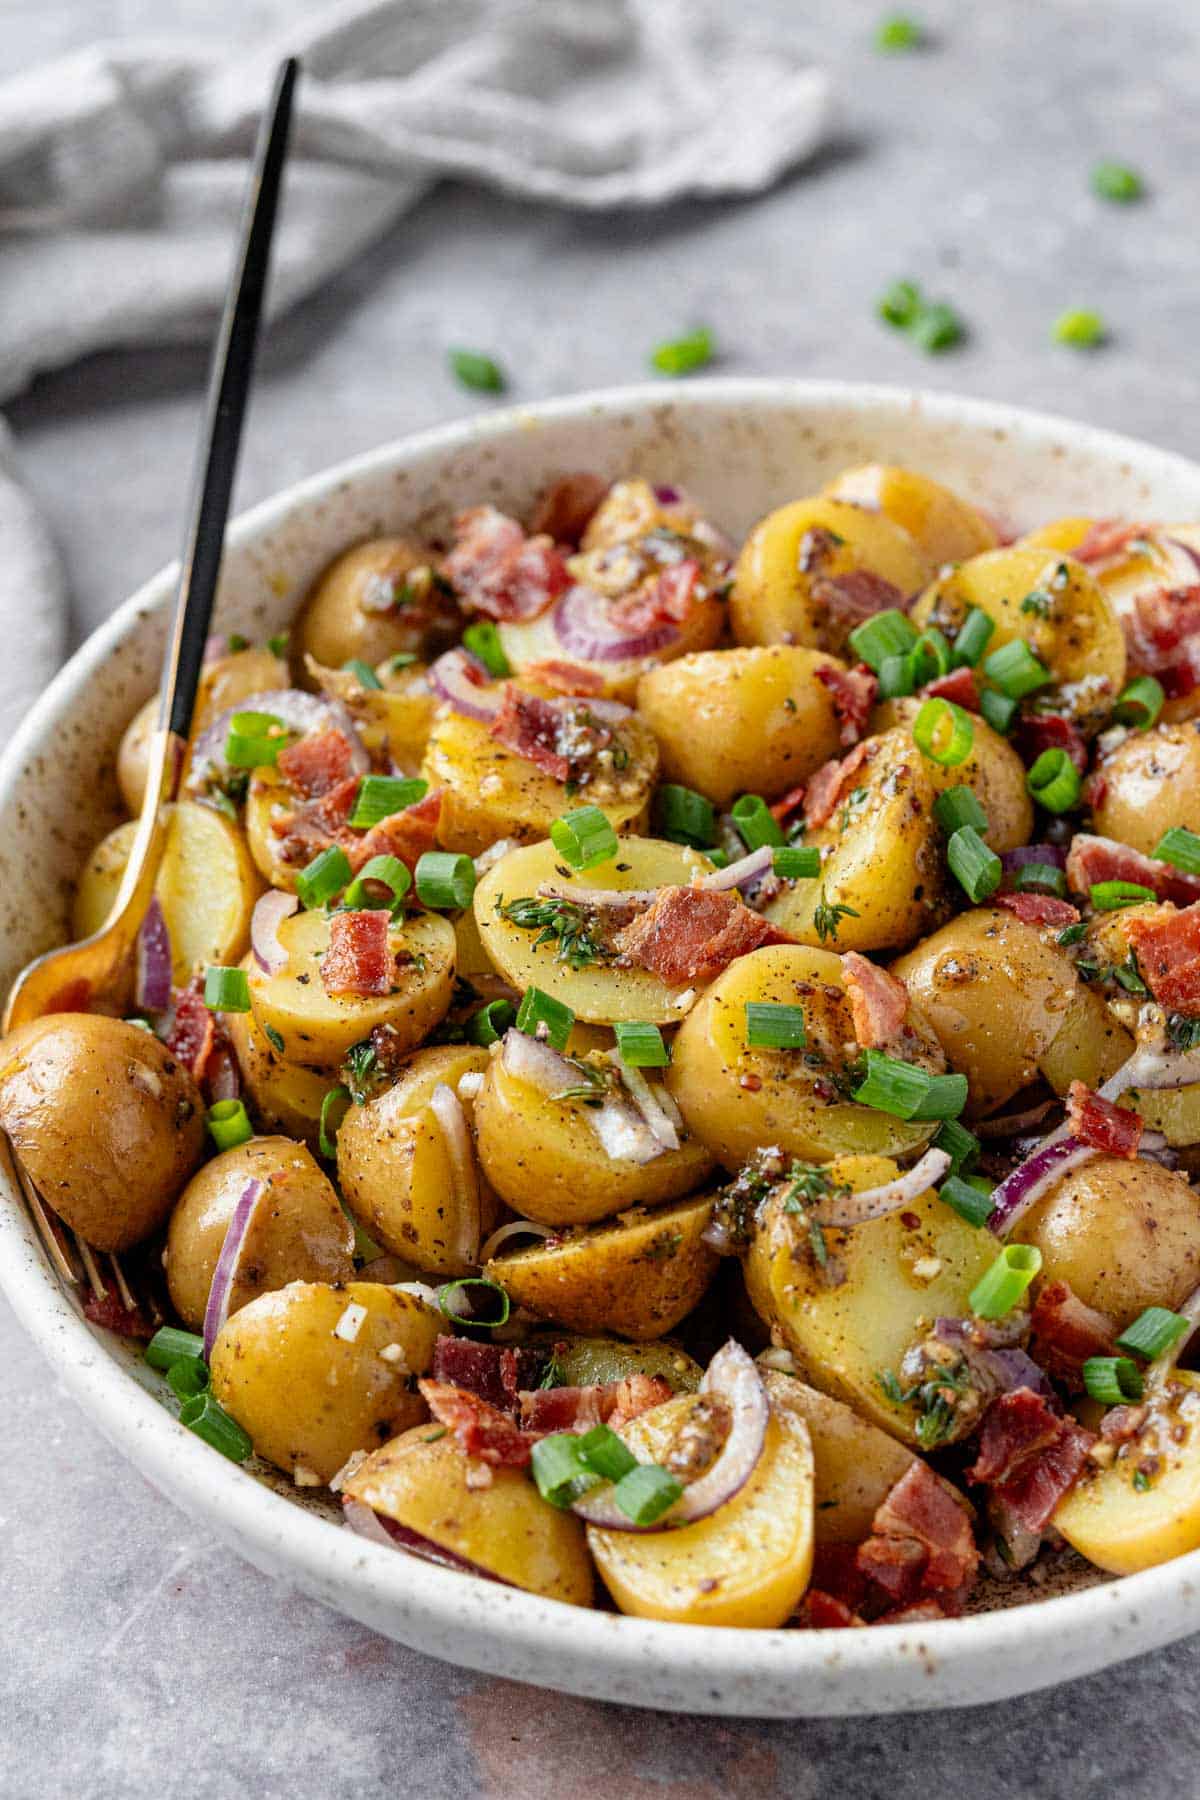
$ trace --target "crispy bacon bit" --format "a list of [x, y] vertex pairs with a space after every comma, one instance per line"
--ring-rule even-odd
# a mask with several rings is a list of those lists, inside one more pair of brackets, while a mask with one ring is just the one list
[[632, 635], [663, 624], [682, 624], [689, 617], [696, 599], [703, 597], [698, 591], [702, 572], [700, 563], [692, 558], [685, 558], [664, 568], [654, 581], [615, 601], [610, 608], [610, 619], [616, 626]]
[[1079, 545], [1070, 554], [1079, 562], [1094, 563], [1113, 557], [1125, 548], [1130, 541], [1146, 535], [1151, 528], [1143, 524], [1131, 523], [1110, 517], [1092, 521]]
[[1148, 887], [1162, 900], [1186, 907], [1200, 898], [1200, 877], [1190, 876], [1115, 840], [1086, 833], [1076, 833], [1068, 853], [1066, 869], [1069, 886], [1074, 893], [1088, 894], [1092, 885], [1111, 880], [1124, 880]]
[[1200, 906], [1199, 902], [1177, 911], [1162, 907], [1153, 914], [1130, 918], [1125, 925], [1125, 933], [1136, 957], [1140, 972], [1155, 999], [1169, 1012], [1195, 1013], [1200, 1010]]
[[433, 1378], [419, 1381], [419, 1389], [436, 1421], [454, 1433], [465, 1454], [493, 1466], [522, 1468], [528, 1465], [537, 1434], [523, 1431], [508, 1413], [490, 1404], [474, 1392]]
[[525, 679], [536, 684], [551, 688], [558, 693], [574, 697], [598, 697], [605, 692], [605, 680], [603, 674], [587, 665], [553, 658], [547, 658], [523, 666], [522, 673]]
[[147, 1341], [154, 1336], [155, 1328], [139, 1310], [125, 1307], [111, 1288], [101, 1297], [90, 1291], [83, 1302], [83, 1314], [89, 1321], [121, 1336]]
[[769, 809], [772, 815], [781, 826], [786, 828], [802, 810], [806, 792], [806, 784], [799, 784], [789, 790], [771, 805]]
[[[662, 1378], [638, 1374], [618, 1381], [582, 1388], [557, 1388], [519, 1392], [520, 1423], [501, 1405], [492, 1404], [477, 1391], [436, 1378], [421, 1380], [418, 1386], [436, 1420], [454, 1432], [465, 1454], [495, 1466], [523, 1467], [528, 1464], [533, 1447], [540, 1437], [559, 1431], [586, 1430], [604, 1421], [616, 1428], [672, 1396], [670, 1385]], [[498, 1371], [503, 1393], [508, 1397], [508, 1378], [503, 1367]]]
[[800, 1610], [794, 1622], [800, 1629], [832, 1629], [862, 1627], [867, 1623], [843, 1601], [819, 1588], [810, 1588], [802, 1601]]
[[455, 545], [443, 564], [443, 576], [452, 583], [464, 608], [501, 620], [529, 620], [542, 615], [571, 582], [564, 560], [548, 536], [527, 537], [518, 523], [489, 505], [469, 509], [455, 519]]
[[1109, 1316], [1083, 1302], [1065, 1281], [1060, 1280], [1042, 1285], [1032, 1311], [1032, 1352], [1039, 1365], [1073, 1390], [1082, 1390], [1082, 1365], [1089, 1357], [1113, 1355], [1117, 1326]]
[[521, 1389], [532, 1386], [540, 1377], [546, 1357], [525, 1347], [514, 1348], [443, 1334], [436, 1339], [431, 1374], [433, 1380], [468, 1390], [501, 1410], [515, 1412]]
[[1140, 1115], [1129, 1109], [1117, 1106], [1089, 1088], [1082, 1081], [1073, 1080], [1068, 1090], [1067, 1119], [1072, 1133], [1082, 1141], [1107, 1154], [1132, 1160], [1136, 1158], [1145, 1123]]
[[1080, 775], [1087, 771], [1088, 749], [1086, 740], [1075, 722], [1061, 715], [1035, 715], [1021, 720], [1015, 733], [1016, 746], [1023, 760], [1030, 766], [1047, 749], [1064, 749]]
[[344, 851], [355, 874], [374, 855], [386, 853], [398, 856], [412, 871], [421, 854], [434, 846], [441, 808], [442, 790], [436, 789], [411, 806], [383, 820], [364, 833], [349, 826], [348, 821], [358, 794], [360, 778], [354, 775], [323, 795], [305, 802], [291, 814], [271, 821], [271, 831], [279, 840], [280, 859], [292, 866], [303, 866], [323, 849], [336, 845]]
[[174, 1014], [169, 1030], [164, 1040], [166, 1047], [191, 1073], [198, 1083], [203, 1081], [217, 1041], [215, 1016], [203, 1002], [203, 979], [198, 976], [175, 998]]
[[961, 667], [940, 676], [925, 684], [920, 691], [923, 698], [942, 698], [967, 710], [976, 713], [980, 712], [980, 701], [975, 674], [971, 668]]
[[852, 629], [878, 612], [892, 608], [905, 610], [908, 598], [894, 584], [869, 569], [855, 569], [835, 576], [816, 575], [811, 584], [811, 597], [826, 613], [829, 629], [827, 634], [832, 642], [841, 645]]
[[802, 573], [814, 574], [821, 570], [831, 559], [841, 540], [829, 529], [817, 526], [807, 529], [800, 540], [797, 556], [797, 566]]
[[814, 773], [807, 785], [805, 800], [805, 818], [809, 829], [816, 829], [826, 824], [833, 815], [843, 792], [854, 775], [867, 759], [869, 752], [868, 743], [862, 742], [853, 748], [846, 757], [826, 763]]
[[326, 993], [330, 995], [378, 996], [388, 994], [393, 986], [394, 960], [388, 941], [389, 913], [382, 910], [336, 911], [330, 918], [329, 946], [320, 964], [320, 974]]
[[915, 1459], [874, 1514], [871, 1536], [859, 1547], [856, 1560], [859, 1570], [886, 1590], [896, 1604], [904, 1607], [922, 1595], [962, 1596], [974, 1580], [979, 1559], [966, 1502], [922, 1461]]
[[580, 1387], [565, 1386], [521, 1392], [519, 1399], [519, 1417], [522, 1428], [538, 1435], [564, 1431], [585, 1431], [600, 1423], [607, 1423], [615, 1429], [672, 1397], [673, 1390], [664, 1377], [636, 1373], [632, 1376], [611, 1382]]
[[617, 934], [616, 944], [624, 963], [648, 970], [670, 985], [712, 980], [738, 957], [764, 946], [795, 941], [745, 905], [736, 893], [698, 888], [668, 887], [661, 889], [652, 905]]
[[846, 993], [849, 1000], [856, 1041], [862, 1048], [883, 1049], [894, 1042], [902, 1031], [909, 1004], [909, 994], [901, 981], [860, 954], [852, 951], [844, 954], [841, 960]]
[[542, 494], [533, 511], [529, 529], [533, 536], [546, 536], [555, 543], [578, 547], [590, 520], [608, 491], [608, 483], [597, 475], [586, 472], [575, 472], [562, 477]]
[[348, 856], [352, 870], [356, 873], [374, 856], [384, 854], [396, 855], [413, 872], [422, 854], [434, 847], [442, 808], [442, 789], [435, 789], [410, 806], [381, 820], [364, 834], [347, 830], [339, 839]]
[[1040, 895], [1030, 892], [1009, 892], [995, 895], [992, 903], [1011, 912], [1022, 921], [1038, 927], [1049, 926], [1059, 929], [1078, 920], [1080, 916], [1078, 909], [1070, 903], [1053, 896]]
[[290, 786], [309, 798], [324, 796], [346, 780], [351, 771], [353, 752], [344, 734], [334, 727], [311, 733], [280, 751], [276, 766]]
[[512, 682], [506, 684], [503, 703], [490, 728], [491, 735], [558, 781], [567, 782], [576, 766], [612, 741], [612, 730], [585, 707], [566, 699], [543, 699], [518, 689]]
[[830, 693], [835, 715], [839, 722], [841, 743], [848, 747], [857, 743], [865, 728], [878, 691], [878, 679], [864, 664], [847, 670], [830, 663], [819, 665], [815, 671], [816, 678]]
[[967, 1479], [987, 1486], [1009, 1515], [1029, 1531], [1042, 1531], [1062, 1497], [1077, 1480], [1096, 1437], [1073, 1421], [1054, 1412], [1045, 1398], [1028, 1388], [1018, 1388], [996, 1398], [985, 1415], [975, 1464], [967, 1472]]

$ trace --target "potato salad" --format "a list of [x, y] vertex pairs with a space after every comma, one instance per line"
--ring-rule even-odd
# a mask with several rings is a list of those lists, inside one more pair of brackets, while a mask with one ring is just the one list
[[[484, 503], [466, 507], [438, 540], [382, 536], [347, 547], [302, 599], [289, 635], [213, 640], [136, 956], [113, 993], [72, 992], [0, 1044], [0, 1122], [45, 1205], [92, 1249], [124, 1257], [139, 1304], [110, 1287], [83, 1303], [94, 1326], [140, 1342], [181, 1422], [234, 1462], [276, 1470], [377, 1546], [564, 1603], [695, 1625], [834, 1630], [939, 1620], [1038, 1593], [1057, 1570], [1135, 1571], [1200, 1546], [1200, 1375], [1188, 1366], [1200, 1305], [1200, 584], [1200, 527], [1076, 516], [1014, 535], [980, 505], [910, 467], [868, 465], [767, 514], [739, 547], [697, 496], [637, 476], [564, 475], [521, 520]], [[115, 768], [129, 818], [99, 842], [77, 880], [75, 936], [104, 924], [130, 859], [156, 722], [152, 700], [127, 725]]]

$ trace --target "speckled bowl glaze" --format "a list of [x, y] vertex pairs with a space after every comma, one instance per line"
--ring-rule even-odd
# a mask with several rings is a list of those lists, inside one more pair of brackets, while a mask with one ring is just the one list
[[[571, 1608], [421, 1563], [344, 1532], [320, 1503], [301, 1501], [280, 1478], [233, 1467], [177, 1424], [156, 1377], [116, 1339], [87, 1325], [48, 1267], [7, 1172], [0, 1171], [0, 1283], [32, 1335], [96, 1424], [160, 1489], [254, 1563], [390, 1637], [460, 1664], [572, 1693], [663, 1709], [754, 1716], [844, 1715], [989, 1702], [1079, 1676], [1200, 1628], [1200, 1551], [1156, 1570], [933, 1626], [822, 1633], [740, 1631], [671, 1626]], [[1069, 512], [1200, 518], [1200, 467], [1147, 446], [1065, 421], [943, 395], [825, 383], [716, 381], [672, 389], [642, 387], [501, 412], [393, 444], [300, 485], [239, 519], [229, 532], [217, 622], [257, 637], [284, 627], [316, 573], [348, 542], [384, 529], [438, 535], [459, 506], [483, 499], [520, 513], [547, 480], [576, 468], [685, 484], [725, 528], [742, 534], [765, 510], [812, 491], [839, 469], [871, 460], [910, 462], [1024, 527]], [[121, 728], [155, 685], [175, 571], [151, 579], [76, 655], [34, 707], [0, 763], [0, 981], [5, 985], [28, 958], [65, 936], [72, 884], [89, 848], [118, 816], [113, 759]]]

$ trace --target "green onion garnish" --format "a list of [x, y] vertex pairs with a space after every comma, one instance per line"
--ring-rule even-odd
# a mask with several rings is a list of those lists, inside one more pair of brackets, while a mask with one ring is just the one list
[[1069, 309], [1058, 316], [1053, 326], [1052, 335], [1054, 341], [1074, 348], [1089, 349], [1096, 347], [1103, 342], [1106, 336], [1106, 327], [1102, 315], [1091, 309]]
[[1064, 898], [1067, 892], [1067, 883], [1064, 871], [1053, 864], [1043, 863], [1030, 863], [1020, 866], [1015, 872], [1013, 886], [1016, 891], [1042, 893]]
[[257, 711], [236, 712], [231, 719], [224, 750], [225, 760], [230, 767], [251, 769], [275, 764], [282, 749], [294, 739], [280, 719], [271, 714]]
[[982, 657], [995, 630], [995, 621], [979, 607], [970, 607], [952, 647], [952, 661], [955, 666], [976, 666]]
[[881, 296], [877, 304], [879, 315], [888, 323], [899, 329], [907, 330], [915, 322], [922, 305], [921, 293], [914, 282], [899, 280], [890, 285]]
[[432, 909], [461, 910], [471, 903], [476, 881], [473, 862], [469, 856], [442, 851], [427, 851], [422, 854], [416, 866], [415, 881], [418, 898], [424, 906]]
[[1114, 1405], [1141, 1400], [1144, 1392], [1143, 1375], [1131, 1358], [1095, 1356], [1086, 1359], [1082, 1366], [1082, 1374], [1086, 1390], [1090, 1397], [1105, 1404]]
[[872, 1048], [863, 1052], [867, 1075], [852, 1094], [856, 1102], [907, 1121], [957, 1118], [965, 1106], [968, 1095], [968, 1079], [962, 1074], [935, 1075]]
[[627, 1066], [635, 1068], [656, 1068], [668, 1066], [670, 1060], [670, 1053], [658, 1025], [645, 1021], [616, 1021], [613, 1027], [621, 1059]]
[[651, 352], [650, 363], [658, 373], [673, 377], [684, 375], [709, 364], [714, 357], [714, 337], [709, 327], [700, 327], [678, 338], [661, 343]]
[[581, 1454], [588, 1468], [606, 1480], [617, 1482], [638, 1465], [637, 1460], [615, 1431], [606, 1424], [599, 1424], [577, 1439]]
[[[446, 1318], [458, 1323], [489, 1330], [496, 1329], [508, 1322], [511, 1306], [506, 1290], [498, 1283], [483, 1277], [468, 1277], [454, 1280], [439, 1287], [436, 1294], [438, 1306]], [[474, 1310], [467, 1314], [451, 1305], [451, 1296], [460, 1290], [479, 1289], [497, 1297], [495, 1302], [499, 1316], [483, 1319], [474, 1316]]]
[[351, 673], [363, 688], [373, 690], [382, 690], [382, 684], [374, 669], [362, 659], [352, 658], [345, 661], [341, 666], [343, 671]]
[[337, 1132], [351, 1102], [349, 1090], [343, 1086], [337, 1086], [327, 1091], [322, 1100], [319, 1123], [319, 1148], [322, 1155], [331, 1160], [337, 1155]]
[[428, 790], [428, 783], [420, 778], [403, 778], [374, 775], [368, 775], [361, 780], [348, 823], [356, 829], [367, 829], [422, 799]]
[[775, 848], [772, 863], [773, 874], [785, 879], [811, 879], [819, 876], [821, 865], [820, 851], [815, 847], [789, 846]]
[[231, 1099], [216, 1101], [208, 1110], [206, 1121], [210, 1135], [219, 1150], [224, 1151], [235, 1147], [250, 1140], [254, 1134], [244, 1103], [239, 1099]]
[[252, 1442], [237, 1422], [216, 1402], [210, 1391], [207, 1390], [184, 1402], [179, 1415], [180, 1423], [232, 1461], [239, 1463], [245, 1462], [252, 1452]]
[[906, 697], [914, 692], [916, 680], [912, 657], [908, 654], [891, 654], [884, 658], [878, 672], [878, 697], [881, 701]]
[[1046, 685], [1051, 679], [1050, 671], [1034, 654], [1029, 645], [1023, 639], [1014, 639], [992, 652], [983, 663], [983, 674], [1008, 698], [1018, 700]]
[[587, 805], [570, 811], [550, 825], [550, 837], [557, 851], [575, 870], [584, 871], [611, 860], [618, 852], [618, 839], [610, 822], [599, 806]]
[[411, 886], [412, 878], [409, 870], [404, 862], [391, 854], [381, 854], [370, 858], [344, 892], [343, 905], [346, 910], [394, 910]]
[[496, 999], [483, 1006], [468, 1021], [465, 1030], [466, 1042], [486, 1047], [499, 1040], [514, 1022], [516, 1015], [516, 1010], [512, 1003], [503, 999]]
[[980, 695], [980, 709], [983, 717], [993, 730], [1003, 735], [1010, 730], [1018, 709], [1018, 701], [991, 689], [984, 689]]
[[648, 1525], [657, 1521], [679, 1500], [683, 1491], [682, 1484], [665, 1470], [654, 1464], [639, 1464], [616, 1483], [612, 1492], [613, 1503], [636, 1524]]
[[1136, 678], [1127, 685], [1120, 695], [1114, 708], [1114, 716], [1117, 722], [1145, 731], [1155, 723], [1165, 702], [1165, 691], [1154, 676], [1145, 675]]
[[516, 1029], [530, 1036], [543, 1039], [560, 1052], [565, 1050], [575, 1019], [573, 1010], [534, 985], [525, 990], [516, 1015]]
[[779, 823], [771, 813], [765, 800], [759, 795], [748, 794], [738, 797], [731, 809], [731, 818], [749, 852], [768, 845], [780, 847], [786, 846], [786, 838]]
[[977, 1228], [982, 1227], [993, 1212], [995, 1204], [991, 1191], [983, 1192], [971, 1182], [951, 1173], [939, 1189], [939, 1197], [970, 1225]]
[[1144, 1311], [1116, 1340], [1116, 1347], [1133, 1353], [1147, 1360], [1154, 1360], [1161, 1356], [1190, 1328], [1189, 1321], [1182, 1316], [1162, 1307], [1152, 1306]]
[[947, 844], [947, 863], [970, 900], [978, 905], [999, 888], [1003, 872], [1002, 861], [972, 826], [963, 826], [952, 835]]
[[716, 832], [714, 809], [709, 800], [693, 790], [677, 784], [665, 784], [657, 790], [654, 807], [657, 830], [666, 839], [703, 850], [714, 843]]
[[160, 1328], [146, 1346], [145, 1355], [146, 1361], [155, 1368], [166, 1372], [177, 1360], [191, 1358], [203, 1358], [203, 1336], [175, 1327], [165, 1326]]
[[878, 672], [886, 658], [895, 655], [907, 655], [917, 641], [918, 633], [908, 617], [897, 609], [886, 609], [872, 616], [850, 632], [848, 642], [856, 657]]
[[601, 1479], [588, 1465], [584, 1457], [581, 1437], [571, 1432], [560, 1432], [543, 1437], [531, 1447], [530, 1471], [541, 1497], [553, 1506], [564, 1509]]
[[1090, 184], [1094, 194], [1107, 201], [1123, 204], [1132, 202], [1142, 197], [1143, 183], [1138, 173], [1128, 166], [1112, 161], [1104, 160], [1093, 166], [1090, 176]]
[[886, 54], [903, 53], [919, 48], [923, 39], [923, 32], [920, 23], [910, 15], [892, 14], [882, 19], [876, 28], [874, 40], [876, 50]]
[[934, 802], [934, 816], [949, 835], [964, 827], [972, 827], [981, 834], [987, 830], [988, 822], [986, 813], [972, 789], [965, 786], [958, 786], [942, 790]]
[[447, 353], [450, 368], [455, 377], [462, 386], [475, 391], [492, 392], [502, 392], [506, 385], [504, 373], [493, 359], [483, 354], [462, 348], [450, 348]]
[[803, 1048], [806, 1044], [805, 1018], [802, 1008], [794, 1005], [764, 1002], [746, 1002], [745, 1007], [745, 1041], [748, 1047], [786, 1049]]
[[972, 1312], [984, 1320], [996, 1320], [1004, 1317], [1018, 1305], [1042, 1267], [1042, 1253], [1037, 1247], [1018, 1243], [1005, 1246], [997, 1259], [970, 1292], [968, 1303]]
[[1143, 885], [1121, 880], [1111, 880], [1091, 885], [1089, 892], [1089, 902], [1094, 910], [1104, 912], [1121, 910], [1130, 906], [1153, 901], [1156, 897], [1154, 890]]
[[1200, 876], [1200, 836], [1186, 828], [1177, 826], [1169, 829], [1162, 837], [1152, 853], [1154, 859], [1168, 864], [1188, 874]]
[[923, 305], [909, 329], [910, 335], [919, 348], [933, 355], [954, 346], [965, 336], [965, 327], [959, 314], [947, 303], [928, 303]]
[[167, 1384], [181, 1402], [185, 1402], [205, 1392], [210, 1386], [210, 1372], [202, 1357], [184, 1357], [173, 1362], [166, 1371]]
[[330, 846], [318, 854], [297, 876], [297, 892], [303, 908], [312, 910], [327, 904], [345, 889], [352, 879], [353, 872], [346, 853], [337, 846]]
[[205, 972], [204, 1003], [212, 1012], [250, 1012], [251, 1004], [247, 972], [241, 968], [210, 965]]
[[980, 1141], [956, 1119], [947, 1119], [941, 1125], [933, 1140], [934, 1146], [951, 1156], [951, 1175], [958, 1176], [968, 1172], [980, 1152]]
[[386, 661], [386, 668], [389, 673], [396, 673], [411, 666], [420, 660], [418, 654], [412, 651], [401, 651], [393, 654]]
[[1079, 803], [1082, 785], [1080, 776], [1066, 749], [1052, 748], [1044, 751], [1039, 755], [1027, 773], [1027, 788], [1033, 798], [1048, 811], [1061, 813], [1071, 810]]
[[502, 679], [511, 675], [512, 671], [503, 647], [496, 624], [489, 620], [481, 620], [473, 623], [463, 633], [463, 646], [479, 660], [494, 679]]
[[913, 721], [912, 736], [917, 746], [926, 757], [944, 767], [956, 767], [964, 761], [971, 751], [974, 735], [974, 729], [970, 714], [952, 702], [940, 697], [926, 699]]
[[950, 671], [951, 655], [950, 645], [941, 631], [933, 627], [928, 627], [919, 636], [910, 653], [911, 668], [914, 688], [919, 688]]

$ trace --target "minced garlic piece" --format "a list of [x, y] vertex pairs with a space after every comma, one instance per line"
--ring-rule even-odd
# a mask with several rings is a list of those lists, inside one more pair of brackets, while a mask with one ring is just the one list
[[333, 1330], [333, 1335], [344, 1341], [352, 1343], [357, 1340], [362, 1324], [367, 1316], [367, 1308], [361, 1304], [352, 1302], [346, 1306]]

